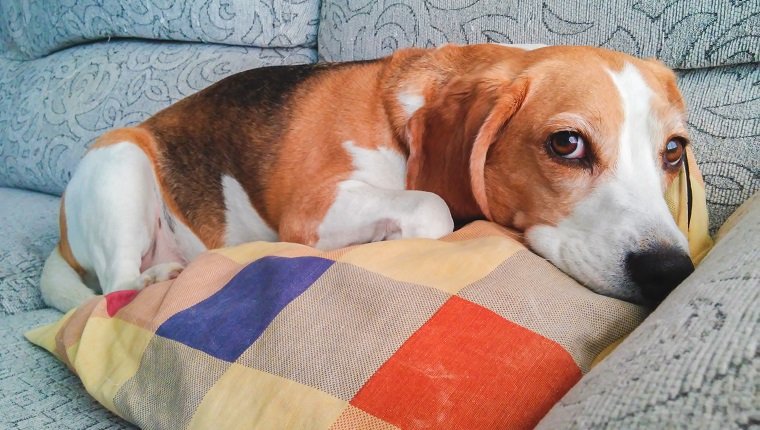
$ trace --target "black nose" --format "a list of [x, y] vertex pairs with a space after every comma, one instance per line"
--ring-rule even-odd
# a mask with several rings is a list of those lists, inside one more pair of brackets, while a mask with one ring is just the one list
[[679, 248], [665, 246], [628, 254], [626, 258], [626, 269], [631, 279], [639, 286], [645, 299], [658, 304], [677, 286], [694, 271], [693, 263], [687, 254]]

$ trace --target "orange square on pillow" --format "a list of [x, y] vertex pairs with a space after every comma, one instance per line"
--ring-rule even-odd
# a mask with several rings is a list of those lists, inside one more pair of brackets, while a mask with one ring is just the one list
[[581, 372], [569, 354], [557, 343], [509, 321], [481, 306], [455, 296], [449, 299], [431, 319], [409, 338], [389, 360], [381, 366], [351, 400], [352, 405], [387, 422], [402, 428], [470, 429], [515, 428], [534, 427], [543, 416], [581, 377]]

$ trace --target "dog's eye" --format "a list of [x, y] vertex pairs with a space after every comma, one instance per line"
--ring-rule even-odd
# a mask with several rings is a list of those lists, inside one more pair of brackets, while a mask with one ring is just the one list
[[684, 150], [685, 142], [680, 138], [674, 138], [667, 142], [663, 156], [664, 162], [667, 168], [674, 168], [679, 167], [683, 160], [684, 154]]
[[561, 131], [551, 135], [549, 138], [549, 147], [554, 154], [560, 157], [568, 159], [581, 159], [585, 157], [586, 152], [585, 143], [582, 137], [578, 133], [570, 131]]

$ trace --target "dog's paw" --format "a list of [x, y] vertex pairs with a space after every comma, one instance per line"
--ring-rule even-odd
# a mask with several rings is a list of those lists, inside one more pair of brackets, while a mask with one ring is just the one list
[[136, 281], [136, 289], [141, 289], [155, 283], [161, 282], [173, 279], [177, 277], [181, 273], [185, 266], [175, 262], [170, 263], [164, 263], [156, 265], [144, 271]]

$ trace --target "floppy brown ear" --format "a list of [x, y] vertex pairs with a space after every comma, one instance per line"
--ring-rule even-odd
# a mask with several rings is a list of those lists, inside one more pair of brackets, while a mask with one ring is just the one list
[[407, 138], [410, 153], [407, 162], [407, 188], [433, 192], [441, 196], [449, 206], [455, 220], [467, 220], [483, 217], [490, 218], [485, 188], [484, 172], [488, 149], [497, 139], [512, 115], [517, 111], [527, 89], [527, 79], [521, 78], [509, 83], [499, 80], [489, 80], [481, 78], [455, 78], [441, 89], [438, 93], [412, 116], [407, 124]]
[[485, 167], [488, 151], [502, 133], [508, 122], [521, 105], [528, 90], [528, 78], [520, 77], [513, 82], [502, 86], [499, 90], [499, 96], [493, 108], [485, 120], [474, 141], [469, 162], [469, 168], [472, 192], [476, 202], [487, 219], [492, 220], [487, 198], [485, 179]]

